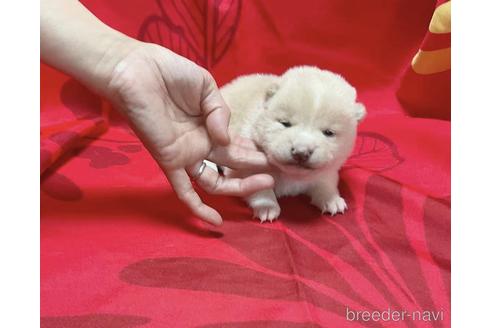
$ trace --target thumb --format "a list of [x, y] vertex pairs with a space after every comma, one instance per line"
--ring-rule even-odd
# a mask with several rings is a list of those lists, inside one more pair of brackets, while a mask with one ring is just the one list
[[228, 132], [228, 128], [230, 116], [230, 111], [221, 94], [215, 82], [209, 73], [207, 72], [208, 78], [205, 79], [204, 92], [201, 103], [201, 107], [202, 113], [205, 117], [205, 122], [208, 133], [214, 142], [224, 146], [228, 145], [230, 142], [230, 138]]

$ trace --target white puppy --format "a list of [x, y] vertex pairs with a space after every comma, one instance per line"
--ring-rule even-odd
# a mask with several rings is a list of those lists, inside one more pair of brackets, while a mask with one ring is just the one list
[[[245, 199], [254, 211], [254, 215], [262, 221], [272, 221], [280, 215], [280, 209], [277, 198], [284, 196], [306, 193], [311, 197], [312, 203], [324, 212], [328, 212], [332, 215], [342, 212], [348, 207], [338, 191], [338, 171], [351, 152], [355, 141], [358, 122], [366, 115], [365, 107], [356, 101], [356, 90], [341, 76], [328, 71], [308, 66], [290, 68], [281, 76], [262, 74], [257, 74], [240, 77], [223, 87], [221, 91], [232, 112], [229, 132], [252, 139], [259, 148], [264, 151], [269, 161], [275, 169], [271, 173], [275, 180], [274, 190], [264, 190]], [[252, 173], [226, 170], [226, 176], [244, 176]]]

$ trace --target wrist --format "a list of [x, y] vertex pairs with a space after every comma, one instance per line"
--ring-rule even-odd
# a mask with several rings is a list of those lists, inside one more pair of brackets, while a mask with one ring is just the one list
[[88, 68], [90, 72], [89, 74], [87, 83], [90, 84], [91, 88], [103, 96], [111, 99], [111, 92], [109, 86], [116, 66], [121, 62], [134, 50], [141, 45], [141, 42], [135, 39], [129, 37], [118, 32], [114, 31], [115, 34], [102, 37], [101, 41], [99, 44], [99, 50], [94, 59], [94, 65]]
[[42, 0], [41, 5], [41, 58], [48, 64], [74, 77], [91, 89], [101, 94], [106, 95], [107, 84], [115, 65], [130, 52], [132, 48], [136, 47], [140, 42], [129, 37], [107, 26], [96, 17], [79, 2], [75, 0]]

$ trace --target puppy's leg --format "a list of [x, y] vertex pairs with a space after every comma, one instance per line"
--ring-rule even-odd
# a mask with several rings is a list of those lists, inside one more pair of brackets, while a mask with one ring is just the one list
[[254, 217], [259, 218], [262, 223], [268, 220], [268, 221], [272, 222], [273, 220], [277, 219], [280, 213], [280, 207], [277, 200], [276, 196], [273, 190], [269, 189], [258, 192], [246, 198], [246, 200], [254, 212]]
[[311, 203], [319, 208], [323, 213], [328, 212], [333, 216], [339, 213], [343, 213], [347, 208], [346, 201], [339, 195], [338, 186], [338, 173], [333, 173], [328, 176], [324, 177], [318, 182], [310, 188], [308, 192], [311, 198]]
[[[244, 199], [253, 210], [254, 212], [254, 217], [259, 219], [262, 223], [266, 221], [272, 222], [273, 220], [277, 219], [280, 213], [280, 207], [273, 189], [266, 189], [268, 190], [263, 190], [244, 198]], [[224, 175], [228, 177], [235, 178], [243, 178], [248, 176], [252, 173], [244, 171], [232, 170], [224, 167]]]

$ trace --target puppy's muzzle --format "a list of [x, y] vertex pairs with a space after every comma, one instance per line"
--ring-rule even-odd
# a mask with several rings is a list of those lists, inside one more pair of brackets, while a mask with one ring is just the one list
[[308, 161], [311, 156], [313, 152], [313, 150], [311, 149], [298, 149], [293, 147], [292, 149], [291, 147], [291, 154], [294, 161], [300, 164], [302, 164]]

